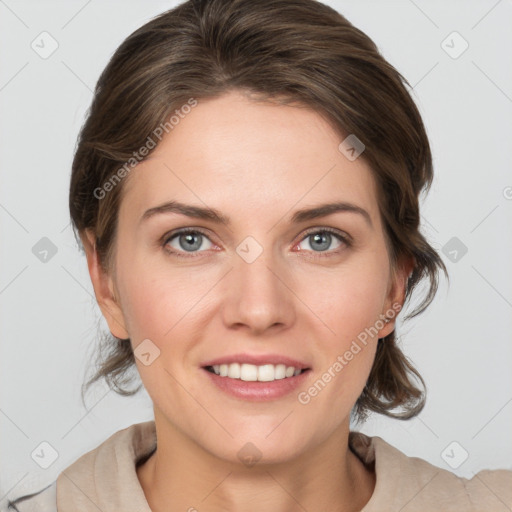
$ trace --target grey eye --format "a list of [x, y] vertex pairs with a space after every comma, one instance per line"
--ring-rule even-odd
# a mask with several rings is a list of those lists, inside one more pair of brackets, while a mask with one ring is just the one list
[[[336, 249], [341, 246], [342, 241], [340, 236], [335, 234], [328, 231], [319, 230], [315, 232], [307, 234], [301, 243], [307, 240], [309, 241], [309, 246], [313, 251], [318, 252], [324, 252], [330, 249]], [[334, 247], [330, 247], [334, 239], [338, 241], [338, 246]], [[307, 248], [300, 248], [305, 249], [310, 250]]]
[[[197, 252], [202, 246], [204, 242], [209, 240], [206, 236], [198, 231], [190, 231], [186, 232], [181, 232], [177, 233], [172, 236], [166, 241], [166, 245], [170, 245], [172, 249], [178, 251], [193, 252]], [[178, 246], [172, 244], [176, 241], [178, 242]], [[210, 247], [206, 247], [207, 250]]]

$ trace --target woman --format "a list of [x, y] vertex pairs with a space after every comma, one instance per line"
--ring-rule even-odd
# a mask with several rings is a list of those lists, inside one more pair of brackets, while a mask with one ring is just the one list
[[74, 158], [70, 191], [70, 211], [75, 231], [84, 248], [97, 301], [111, 331], [110, 352], [89, 385], [103, 377], [119, 393], [126, 393], [126, 373], [135, 365], [154, 406], [155, 419], [121, 430], [64, 470], [52, 486], [11, 506], [24, 511], [29, 506], [67, 511], [322, 510], [356, 511], [505, 510], [512, 508], [512, 470], [483, 471], [469, 481], [417, 458], [408, 457], [381, 439], [350, 431], [350, 419], [363, 421], [371, 411], [406, 420], [419, 414], [424, 404], [423, 380], [395, 343], [395, 326], [398, 315], [418, 283], [428, 280], [427, 294], [409, 317], [424, 311], [435, 295], [439, 270], [446, 271], [441, 259], [419, 231], [419, 195], [433, 179], [431, 152], [424, 125], [399, 73], [379, 53], [372, 41], [333, 9], [312, 0], [211, 0], [185, 2], [141, 27], [123, 42], [102, 74]]

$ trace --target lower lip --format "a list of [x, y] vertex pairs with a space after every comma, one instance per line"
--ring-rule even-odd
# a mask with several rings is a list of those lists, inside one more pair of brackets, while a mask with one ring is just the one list
[[277, 399], [286, 396], [303, 384], [310, 371], [309, 369], [296, 376], [276, 380], [268, 382], [252, 381], [244, 381], [240, 379], [235, 379], [227, 377], [222, 377], [203, 368], [202, 368], [213, 384], [226, 393], [236, 398], [253, 401], [267, 401]]

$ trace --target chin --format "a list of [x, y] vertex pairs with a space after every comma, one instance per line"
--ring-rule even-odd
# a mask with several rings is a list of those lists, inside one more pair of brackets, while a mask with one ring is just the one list
[[260, 430], [250, 429], [244, 434], [243, 430], [238, 430], [234, 439], [225, 440], [224, 446], [219, 446], [219, 437], [210, 440], [210, 453], [219, 458], [233, 464], [240, 464], [248, 467], [286, 463], [291, 461], [302, 453], [305, 448], [305, 432], [301, 435], [291, 435], [289, 431], [283, 428], [280, 433], [276, 427], [280, 422], [274, 422], [272, 429], [264, 429]]

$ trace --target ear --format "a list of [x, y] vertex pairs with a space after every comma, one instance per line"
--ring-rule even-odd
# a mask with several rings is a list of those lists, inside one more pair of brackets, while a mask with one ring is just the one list
[[378, 339], [383, 338], [390, 334], [395, 329], [397, 317], [402, 308], [405, 301], [405, 296], [408, 279], [414, 268], [414, 258], [411, 257], [406, 259], [402, 259], [397, 265], [392, 274], [387, 298], [381, 316], [384, 321], [387, 316], [385, 326], [378, 332]]
[[97, 253], [94, 233], [89, 228], [81, 238], [85, 250], [90, 277], [93, 285], [95, 296], [102, 313], [108, 324], [110, 332], [119, 339], [128, 339], [129, 337], [125, 324], [124, 316], [120, 305], [115, 297], [113, 280], [111, 276], [107, 274], [100, 264]]

